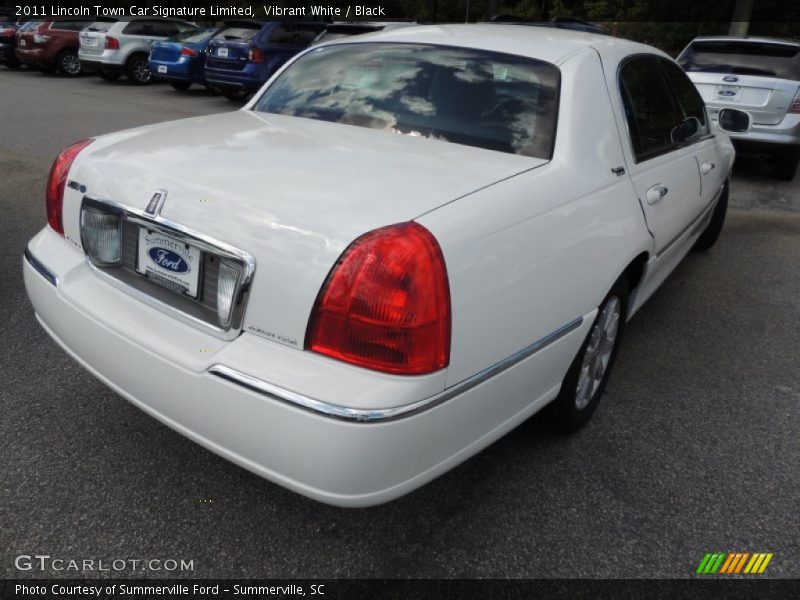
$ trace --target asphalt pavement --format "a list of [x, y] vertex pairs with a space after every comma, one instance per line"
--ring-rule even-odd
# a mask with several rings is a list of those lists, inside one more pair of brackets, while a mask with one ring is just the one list
[[[62, 351], [37, 324], [22, 283], [21, 256], [26, 243], [45, 223], [44, 188], [51, 161], [59, 150], [75, 140], [137, 125], [235, 109], [229, 101], [200, 89], [181, 94], [164, 85], [139, 87], [87, 77], [74, 80], [0, 67], [0, 522], [0, 574], [4, 577], [78, 576], [311, 577], [689, 577], [707, 552], [774, 552], [767, 575], [800, 578], [800, 215], [800, 177], [789, 183], [772, 180], [768, 167], [756, 161], [739, 161], [731, 185], [731, 210], [719, 243], [706, 254], [691, 254], [630, 323], [606, 394], [590, 425], [570, 437], [554, 434], [536, 417], [470, 460], [421, 489], [392, 503], [369, 509], [338, 509], [301, 497], [225, 461], [155, 421], [98, 382]], [[69, 560], [159, 559], [192, 561], [192, 571], [126, 569], [107, 572], [17, 568], [18, 556], [39, 554]]]

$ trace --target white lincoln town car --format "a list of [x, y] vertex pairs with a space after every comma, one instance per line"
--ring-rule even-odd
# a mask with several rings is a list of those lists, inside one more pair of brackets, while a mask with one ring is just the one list
[[408, 27], [315, 46], [292, 60], [240, 111], [147, 126], [78, 142], [64, 150], [53, 163], [46, 191], [48, 225], [28, 243], [23, 260], [26, 288], [41, 326], [79, 363], [126, 399], [175, 430], [246, 469], [316, 500], [343, 506], [375, 505], [409, 492], [472, 456], [545, 406], [560, 429], [575, 430], [589, 419], [602, 395], [627, 321], [692, 248], [709, 249], [724, 224], [733, 151], [727, 133], [750, 127], [749, 115], [728, 108], [712, 123], [694, 86], [673, 60], [655, 48], [605, 36], [546, 28], [493, 25]]

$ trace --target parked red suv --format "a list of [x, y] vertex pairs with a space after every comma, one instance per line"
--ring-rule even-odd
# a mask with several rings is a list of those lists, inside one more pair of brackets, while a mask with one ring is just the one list
[[81, 65], [77, 55], [80, 44], [78, 33], [93, 21], [72, 18], [42, 21], [38, 26], [18, 32], [17, 36], [16, 55], [19, 61], [31, 67], [38, 68], [45, 72], [52, 72], [59, 71], [69, 76], [78, 76], [81, 72]]

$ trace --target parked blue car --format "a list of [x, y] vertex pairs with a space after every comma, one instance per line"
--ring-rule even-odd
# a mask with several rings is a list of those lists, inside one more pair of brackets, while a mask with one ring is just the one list
[[213, 36], [208, 46], [206, 73], [208, 85], [218, 90], [229, 99], [236, 100], [243, 98], [258, 90], [269, 77], [290, 58], [308, 46], [325, 28], [325, 23], [304, 21], [293, 22], [257, 21], [229, 21]]
[[192, 84], [207, 85], [205, 72], [206, 62], [206, 49], [213, 35], [217, 32], [217, 27], [180, 33], [164, 41], [156, 41], [152, 44], [149, 60], [149, 68], [155, 78], [167, 80], [176, 90], [183, 91], [188, 90]]

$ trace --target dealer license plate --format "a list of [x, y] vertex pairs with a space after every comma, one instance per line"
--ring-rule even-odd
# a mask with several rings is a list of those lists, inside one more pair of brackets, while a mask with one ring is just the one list
[[202, 254], [200, 250], [173, 237], [162, 233], [141, 228], [139, 232], [137, 271], [156, 283], [177, 293], [184, 294], [196, 298], [198, 294], [198, 288], [200, 277], [201, 258]]
[[217, 49], [217, 56], [220, 57], [227, 58], [229, 54], [228, 53], [228, 48], [222, 47]]
[[165, 65], [159, 65], [158, 68], [158, 73], [162, 73], [163, 74], [167, 73], [167, 66]]

